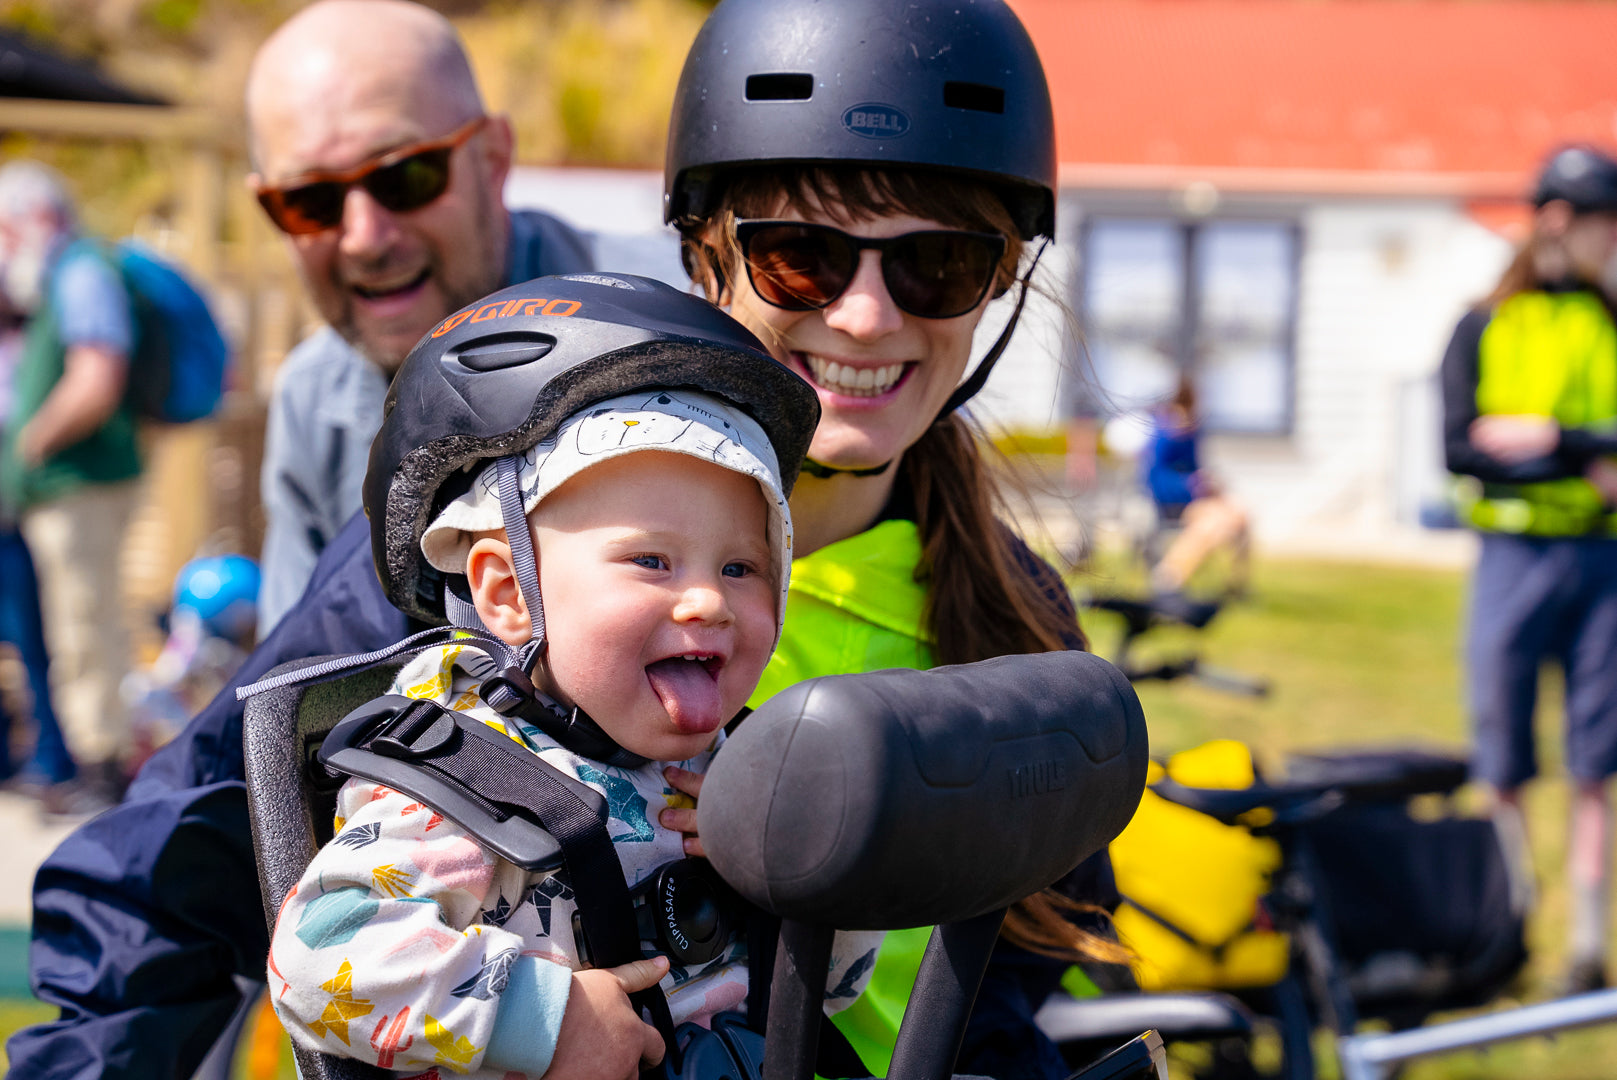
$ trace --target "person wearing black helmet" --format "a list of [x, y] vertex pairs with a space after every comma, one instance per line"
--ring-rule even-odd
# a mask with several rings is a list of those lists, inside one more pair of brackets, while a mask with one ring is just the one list
[[1575, 782], [1568, 864], [1572, 898], [1570, 953], [1564, 976], [1568, 993], [1605, 986], [1611, 814], [1605, 783], [1617, 770], [1617, 501], [1617, 335], [1612, 306], [1617, 299], [1617, 160], [1593, 147], [1574, 146], [1551, 156], [1534, 189], [1532, 231], [1489, 297], [1461, 320], [1442, 362], [1446, 464], [1457, 475], [1461, 516], [1481, 533], [1481, 551], [1473, 579], [1467, 647], [1468, 693], [1474, 731], [1473, 774], [1494, 788], [1502, 821], [1523, 839], [1520, 789], [1536, 772], [1532, 722], [1540, 664], [1552, 658], [1562, 665], [1566, 681], [1567, 767]]
[[[690, 803], [663, 775], [668, 761], [699, 775], [757, 683], [783, 621], [793, 533], [786, 498], [818, 413], [812, 390], [769, 356], [744, 329], [704, 302], [643, 278], [592, 276], [538, 279], [490, 296], [447, 319], [415, 348], [395, 379], [364, 487], [378, 565], [390, 600], [425, 620], [463, 627], [455, 639], [420, 650], [396, 675], [390, 692], [477, 719], [604, 796], [615, 870], [636, 885], [699, 845], [660, 823], [656, 808]], [[401, 1071], [452, 1061], [471, 1077], [532, 1076], [614, 1080], [662, 1058], [663, 1035], [639, 1019], [629, 995], [662, 982], [671, 1026], [739, 1008], [749, 991], [742, 936], [613, 967], [590, 964], [571, 915], [588, 907], [580, 866], [531, 870], [504, 859], [453, 808], [356, 776], [338, 793], [338, 829], [282, 905], [268, 961], [271, 1001], [301, 1045]], [[842, 935], [826, 1008], [856, 995], [876, 944], [869, 935]], [[346, 972], [341, 991], [396, 1021], [365, 1042], [331, 1018], [333, 972]], [[321, 932], [340, 912], [342, 932]]]
[[[1064, 584], [995, 516], [996, 492], [973, 426], [960, 409], [981, 386], [1015, 328], [1016, 316], [972, 369], [972, 339], [990, 299], [1011, 290], [1019, 311], [1041, 247], [1054, 233], [1056, 161], [1051, 103], [1037, 51], [1013, 12], [997, 0], [967, 4], [928, 0], [896, 7], [846, 0], [788, 6], [762, 0], [722, 0], [698, 34], [683, 69], [671, 121], [665, 176], [665, 217], [679, 228], [691, 277], [816, 389], [822, 413], [792, 502], [797, 554], [784, 634], [755, 700], [812, 676], [898, 666], [919, 668], [1085, 645]], [[981, 1003], [956, 1068], [996, 1076], [1064, 1076], [1066, 1066], [1030, 1021], [1039, 994], [1009, 975], [1003, 948], [980, 997], [997, 1015], [985, 1026]], [[884, 1075], [926, 933], [889, 934], [867, 993], [834, 1019], [866, 1069], [824, 1075]], [[1014, 908], [1004, 936], [1009, 943], [1068, 958], [1120, 954], [1061, 915], [1071, 901], [1046, 895]], [[1105, 859], [1089, 869], [1110, 880]]]

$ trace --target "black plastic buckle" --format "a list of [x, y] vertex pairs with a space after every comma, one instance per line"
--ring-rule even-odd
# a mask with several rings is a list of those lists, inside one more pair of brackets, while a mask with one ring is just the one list
[[[745, 911], [741, 900], [703, 858], [688, 857], [663, 864], [629, 891], [639, 939], [651, 945], [654, 952], [666, 954], [676, 966], [693, 967], [714, 960], [738, 935]], [[579, 945], [581, 962], [593, 965], [579, 913], [573, 913], [574, 938]]]
[[669, 1056], [656, 1073], [641, 1073], [642, 1077], [659, 1075], [664, 1080], [763, 1080], [764, 1037], [746, 1026], [745, 1017], [735, 1012], [721, 1012], [711, 1019], [711, 1028], [705, 1029], [693, 1023], [682, 1024], [676, 1034], [676, 1044], [681, 1053], [679, 1059]]
[[662, 865], [647, 879], [635, 887], [631, 896], [642, 940], [654, 942], [676, 962], [686, 967], [706, 963], [718, 956], [733, 938], [738, 900], [711, 869], [706, 859], [686, 858]]
[[480, 689], [480, 696], [496, 711], [507, 717], [518, 715], [527, 705], [536, 701], [536, 689], [528, 675], [520, 667], [512, 666], [504, 669], [497, 675], [485, 679]]
[[368, 748], [379, 755], [405, 761], [418, 760], [432, 755], [449, 746], [456, 734], [457, 728], [452, 713], [434, 701], [417, 699], [382, 722], [369, 740]]

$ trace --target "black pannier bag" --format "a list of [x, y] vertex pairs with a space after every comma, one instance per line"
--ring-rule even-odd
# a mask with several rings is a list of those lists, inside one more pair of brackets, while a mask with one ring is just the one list
[[1336, 947], [1336, 962], [1362, 1018], [1383, 1018], [1397, 1027], [1415, 1026], [1435, 1011], [1484, 1005], [1508, 985], [1527, 958], [1524, 932], [1529, 890], [1492, 819], [1443, 814], [1432, 819], [1411, 814], [1409, 798], [1416, 795], [1449, 795], [1464, 779], [1464, 764], [1417, 750], [1296, 758], [1288, 769], [1288, 780], [1340, 784], [1348, 797], [1342, 806], [1301, 827], [1326, 922]]

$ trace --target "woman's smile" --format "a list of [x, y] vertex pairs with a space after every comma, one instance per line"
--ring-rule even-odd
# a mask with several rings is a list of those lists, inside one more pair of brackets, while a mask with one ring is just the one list
[[822, 397], [862, 399], [872, 404], [879, 404], [874, 400], [895, 394], [918, 365], [913, 361], [899, 361], [888, 363], [832, 357], [798, 351], [789, 353], [791, 366], [822, 392]]

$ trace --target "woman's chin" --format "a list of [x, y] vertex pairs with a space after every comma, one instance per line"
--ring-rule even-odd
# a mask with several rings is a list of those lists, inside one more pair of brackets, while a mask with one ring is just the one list
[[818, 443], [811, 445], [808, 457], [817, 463], [836, 470], [853, 472], [880, 467], [898, 458], [907, 448], [900, 439], [861, 439], [837, 442], [822, 448]]
[[[838, 401], [829, 403], [821, 390], [822, 415], [809, 451], [809, 458], [833, 468], [855, 470], [880, 466], [897, 458], [924, 433], [925, 426], [915, 424], [916, 408], [909, 402], [890, 402], [884, 407], [862, 406], [845, 410]], [[837, 395], [838, 400], [850, 400]]]

